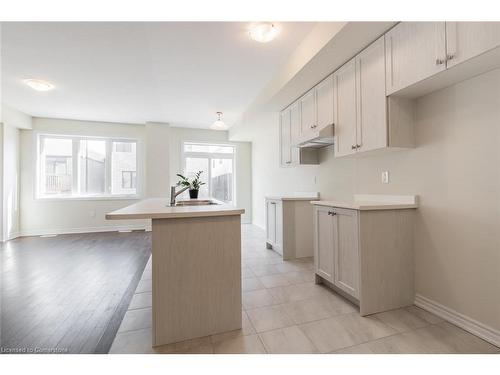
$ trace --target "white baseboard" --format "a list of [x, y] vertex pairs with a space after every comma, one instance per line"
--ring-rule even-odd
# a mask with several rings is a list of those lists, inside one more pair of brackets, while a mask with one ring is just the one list
[[73, 234], [86, 233], [109, 232], [117, 231], [138, 230], [142, 230], [151, 231], [151, 225], [122, 225], [120, 226], [110, 226], [92, 227], [70, 228], [48, 229], [40, 229], [21, 231], [18, 237], [35, 236], [57, 234]]
[[496, 346], [500, 347], [500, 331], [486, 325], [476, 320], [451, 309], [425, 297], [416, 294], [414, 304], [419, 307], [430, 312], [455, 325], [471, 333]]

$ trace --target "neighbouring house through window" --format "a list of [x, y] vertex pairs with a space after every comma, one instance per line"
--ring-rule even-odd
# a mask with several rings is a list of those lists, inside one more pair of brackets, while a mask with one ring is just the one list
[[110, 138], [67, 136], [38, 135], [38, 149], [37, 168], [38, 174], [37, 193], [38, 197], [79, 197], [134, 196], [138, 195], [137, 186], [137, 140], [118, 140]]

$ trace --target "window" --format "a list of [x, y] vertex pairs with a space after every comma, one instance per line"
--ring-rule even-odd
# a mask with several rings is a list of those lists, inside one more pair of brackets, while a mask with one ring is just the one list
[[184, 168], [184, 173], [191, 179], [199, 170], [203, 171], [201, 178], [205, 184], [200, 187], [199, 197], [210, 197], [228, 203], [234, 203], [234, 162], [235, 146], [226, 144], [213, 144], [189, 142], [184, 142], [183, 148]]
[[137, 196], [137, 140], [117, 140], [105, 138], [39, 135], [38, 140], [39, 152], [37, 161], [38, 169], [38, 183], [37, 190], [38, 196], [43, 198], [52, 197], [95, 197], [118, 196]]
[[136, 188], [136, 172], [134, 171], [122, 171], [122, 189], [131, 189]]

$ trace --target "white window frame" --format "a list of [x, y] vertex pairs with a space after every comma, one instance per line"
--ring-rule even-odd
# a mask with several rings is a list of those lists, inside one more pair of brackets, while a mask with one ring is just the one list
[[[237, 200], [236, 169], [237, 152], [237, 148], [236, 144], [230, 142], [218, 141], [211, 142], [209, 141], [183, 140], [181, 143], [181, 152], [182, 168], [184, 175], [186, 172], [186, 159], [189, 157], [209, 158], [208, 179], [209, 197], [212, 197], [211, 176], [211, 159], [233, 159], [233, 177], [232, 181], [233, 191], [233, 200], [231, 204], [236, 205]], [[233, 148], [233, 154], [223, 153], [197, 152], [185, 152], [185, 144], [195, 144], [215, 146], [229, 146]]]
[[[142, 152], [142, 142], [140, 138], [120, 137], [95, 136], [68, 134], [63, 134], [41, 133], [34, 133], [34, 139], [36, 147], [36, 152], [34, 155], [34, 161], [36, 173], [34, 184], [34, 196], [35, 200], [51, 201], [68, 200], [136, 200], [141, 198], [143, 189]], [[53, 196], [41, 194], [42, 173], [41, 146], [42, 138], [71, 139], [73, 148], [72, 157], [72, 195], [67, 195]], [[86, 195], [78, 195], [78, 158], [76, 157], [79, 153], [79, 140], [106, 140], [105, 186], [106, 190], [106, 194]], [[111, 177], [112, 155], [112, 146], [113, 142], [132, 142], [136, 143], [136, 194], [111, 194]]]

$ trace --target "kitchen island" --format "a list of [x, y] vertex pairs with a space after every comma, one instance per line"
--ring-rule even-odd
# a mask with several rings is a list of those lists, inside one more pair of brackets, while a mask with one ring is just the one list
[[152, 345], [157, 346], [228, 331], [240, 329], [242, 316], [241, 297], [241, 215], [245, 210], [213, 200], [209, 204], [170, 206], [167, 198], [152, 198], [106, 214], [107, 220], [133, 219], [152, 219]]

